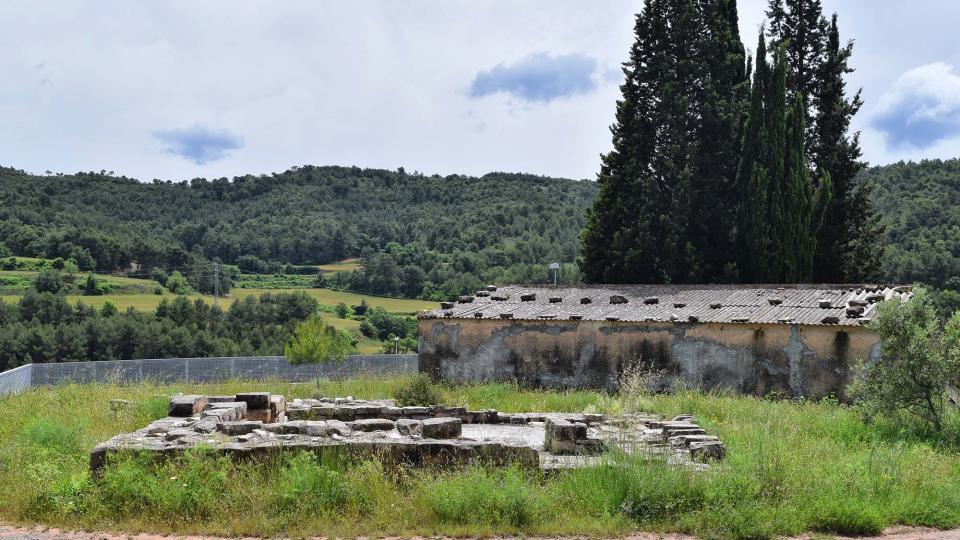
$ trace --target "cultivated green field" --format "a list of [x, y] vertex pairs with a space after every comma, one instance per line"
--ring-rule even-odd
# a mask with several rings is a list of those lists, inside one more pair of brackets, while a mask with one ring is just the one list
[[[572, 534], [593, 536], [623, 534], [638, 529], [695, 533], [705, 538], [759, 539], [814, 530], [823, 535], [874, 533], [894, 523], [950, 528], [960, 524], [960, 453], [955, 439], [897, 431], [884, 424], [865, 424], [848, 408], [834, 402], [778, 401], [681, 391], [675, 395], [618, 397], [596, 392], [527, 391], [505, 383], [441, 388], [445, 403], [513, 411], [617, 411], [636, 408], [671, 415], [692, 411], [708, 431], [719, 435], [728, 446], [728, 460], [702, 473], [612, 456], [606, 465], [548, 475], [513, 468], [442, 471], [382, 468], [379, 463], [320, 463], [301, 454], [267, 462], [236, 464], [197, 453], [162, 465], [132, 460], [113, 465], [98, 482], [87, 475], [87, 453], [93, 445], [119, 431], [133, 430], [164, 414], [167, 398], [173, 392], [228, 394], [243, 389], [305, 396], [313, 392], [313, 383], [232, 383], [212, 386], [80, 385], [34, 389], [23, 395], [3, 398], [0, 426], [0, 485], [18, 487], [0, 490], [0, 521], [110, 531], [282, 536]], [[358, 379], [323, 384], [324, 396], [389, 397], [403, 379]], [[113, 397], [134, 400], [133, 409], [115, 414], [107, 405]]]
[[[145, 279], [131, 278], [123, 276], [96, 274], [96, 278], [101, 286], [114, 295], [139, 294], [152, 294], [159, 285], [156, 281]], [[27, 270], [0, 270], [0, 295], [8, 294], [13, 295], [21, 294], [32, 288], [38, 272]], [[86, 279], [87, 275], [78, 273], [71, 276], [66, 276], [66, 280], [75, 285], [82, 285]]]
[[[233, 289], [228, 297], [220, 298], [221, 306], [228, 306], [235, 299], [251, 296], [259, 296], [266, 293], [295, 292], [303, 292], [316, 299], [320, 304], [334, 306], [342, 302], [349, 306], [358, 304], [365, 299], [370, 306], [380, 306], [393, 313], [412, 314], [423, 309], [433, 309], [439, 305], [435, 302], [416, 300], [380, 297], [327, 289]], [[68, 300], [74, 303], [79, 302], [98, 307], [108, 300], [114, 303], [119, 309], [124, 310], [131, 307], [138, 310], [154, 310], [164, 298], [171, 300], [176, 297], [168, 293], [161, 295], [149, 293], [139, 294], [110, 294], [98, 296], [68, 295]], [[17, 302], [22, 295], [17, 294], [0, 295], [0, 300], [7, 302]], [[215, 302], [214, 296], [194, 294], [188, 298], [202, 298], [210, 304]]]
[[314, 298], [322, 305], [336, 305], [341, 302], [349, 306], [360, 304], [363, 299], [372, 307], [381, 306], [388, 311], [394, 313], [412, 314], [425, 309], [434, 309], [440, 306], [437, 302], [407, 299], [381, 297], [328, 289], [275, 289], [271, 290], [257, 289], [236, 289], [231, 292], [231, 298], [241, 298], [247, 295], [258, 296], [266, 292], [289, 292], [302, 291]]
[[350, 259], [346, 259], [333, 263], [317, 266], [323, 272], [337, 272], [358, 270], [363, 267], [361, 259], [352, 258]]

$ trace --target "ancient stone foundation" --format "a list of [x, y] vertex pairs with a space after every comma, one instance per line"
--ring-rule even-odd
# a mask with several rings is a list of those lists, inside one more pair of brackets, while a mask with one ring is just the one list
[[145, 452], [168, 457], [199, 446], [238, 459], [275, 455], [289, 451], [344, 452], [351, 456], [375, 458], [392, 465], [457, 467], [476, 462], [497, 465], [518, 464], [547, 470], [592, 465], [614, 453], [637, 455], [695, 467], [725, 457], [725, 446], [715, 437], [708, 435], [687, 415], [668, 420], [637, 414], [607, 419], [603, 414], [559, 413], [508, 413], [492, 410], [470, 411], [461, 406], [397, 407], [392, 400], [371, 401], [348, 398], [297, 399], [288, 403], [284, 397], [258, 391], [227, 396], [177, 395], [170, 400], [168, 415], [135, 432], [119, 434], [91, 450], [90, 470], [98, 475], [114, 454]]

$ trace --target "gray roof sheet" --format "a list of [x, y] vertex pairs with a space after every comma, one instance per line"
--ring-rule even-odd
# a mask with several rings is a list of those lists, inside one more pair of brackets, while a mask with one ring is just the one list
[[[852, 326], [864, 324], [873, 318], [878, 302], [892, 299], [903, 300], [912, 295], [910, 286], [854, 285], [598, 285], [571, 287], [527, 286], [511, 285], [465, 297], [449, 306], [421, 312], [419, 318], [500, 319], [508, 313], [511, 320], [613, 320], [639, 322], [690, 322], [828, 325]], [[612, 296], [622, 296], [627, 303], [611, 303]], [[534, 294], [536, 299], [525, 301], [520, 296]]]

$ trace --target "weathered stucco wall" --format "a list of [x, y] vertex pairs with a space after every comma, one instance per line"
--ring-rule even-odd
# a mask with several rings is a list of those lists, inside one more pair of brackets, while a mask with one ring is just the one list
[[830, 394], [843, 398], [850, 364], [857, 359], [875, 358], [879, 353], [879, 338], [864, 328], [770, 324], [716, 324], [641, 323], [617, 321], [533, 321], [441, 319], [420, 319], [419, 324], [420, 336], [419, 369], [441, 379], [467, 381], [505, 380], [547, 387], [595, 387], [614, 388], [625, 366], [641, 364], [666, 373], [668, 379], [679, 379], [688, 385], [707, 389], [722, 388], [758, 395], [779, 392], [800, 396], [822, 396]]

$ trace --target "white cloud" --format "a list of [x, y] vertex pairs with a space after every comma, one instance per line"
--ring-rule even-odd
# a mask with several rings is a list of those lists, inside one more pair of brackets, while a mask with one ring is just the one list
[[[89, 2], [9, 0], [1, 3], [0, 66], [5, 78], [0, 88], [0, 164], [36, 171], [112, 170], [143, 179], [183, 179], [267, 173], [302, 164], [340, 164], [449, 173], [483, 174], [494, 169], [592, 179], [599, 167], [599, 155], [611, 146], [608, 126], [613, 122], [620, 78], [618, 69], [631, 47], [634, 14], [643, 6], [641, 0], [504, 0], [481, 3], [464, 0], [431, 0], [347, 2], [214, 0], [140, 3], [117, 0], [93, 0]], [[864, 133], [864, 150], [873, 162], [885, 163], [907, 151], [886, 149], [882, 134], [871, 123], [881, 95], [908, 68], [940, 60], [960, 66], [960, 52], [951, 28], [960, 12], [960, 4], [950, 0], [930, 0], [919, 5], [891, 1], [876, 10], [876, 0], [824, 0], [825, 11], [839, 10], [843, 38], [857, 37], [851, 88], [864, 87], [867, 104], [857, 121]], [[503, 92], [480, 99], [470, 98], [470, 86], [479, 72], [542, 52], [556, 57], [572, 51], [595, 60], [594, 90], [531, 105], [525, 98]], [[243, 145], [216, 159], [187, 160], [157, 144], [156, 132], [199, 124], [243, 136]], [[740, 0], [741, 28], [745, 42], [752, 48], [767, 0]], [[942, 141], [925, 151], [933, 152], [948, 143]]]
[[943, 62], [936, 62], [911, 69], [900, 76], [889, 91], [882, 96], [872, 119], [872, 125], [884, 134], [889, 145], [896, 147], [928, 148], [941, 141], [957, 137], [960, 133], [960, 77], [954, 71], [953, 67]]

